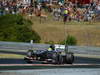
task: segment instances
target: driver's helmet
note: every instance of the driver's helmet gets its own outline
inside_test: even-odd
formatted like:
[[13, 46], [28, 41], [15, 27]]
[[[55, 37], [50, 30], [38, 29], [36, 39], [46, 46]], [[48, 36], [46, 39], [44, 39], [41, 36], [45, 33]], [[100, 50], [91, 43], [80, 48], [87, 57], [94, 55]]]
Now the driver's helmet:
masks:
[[52, 50], [55, 50], [55, 45], [53, 44], [51, 44], [50, 47]]

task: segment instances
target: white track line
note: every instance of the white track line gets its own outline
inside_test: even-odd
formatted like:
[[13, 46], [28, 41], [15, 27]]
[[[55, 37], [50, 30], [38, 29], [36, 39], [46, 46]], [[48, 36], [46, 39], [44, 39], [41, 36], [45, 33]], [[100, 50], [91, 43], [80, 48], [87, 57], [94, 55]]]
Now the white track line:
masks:
[[0, 64], [0, 66], [100, 66], [100, 64], [63, 64], [59, 65], [47, 64]]

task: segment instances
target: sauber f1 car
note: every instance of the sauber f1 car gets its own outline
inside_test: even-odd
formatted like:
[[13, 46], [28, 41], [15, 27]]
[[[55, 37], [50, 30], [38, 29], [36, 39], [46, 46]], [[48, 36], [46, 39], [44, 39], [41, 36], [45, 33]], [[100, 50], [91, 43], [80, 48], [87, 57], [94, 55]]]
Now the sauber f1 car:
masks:
[[46, 50], [28, 50], [26, 58], [25, 56], [24, 59], [27, 63], [33, 63], [35, 61], [41, 61], [43, 63], [56, 64], [72, 64], [74, 61], [74, 54], [71, 52], [66, 52], [68, 53], [65, 52], [64, 54], [64, 51], [58, 50], [54, 50], [50, 51]]

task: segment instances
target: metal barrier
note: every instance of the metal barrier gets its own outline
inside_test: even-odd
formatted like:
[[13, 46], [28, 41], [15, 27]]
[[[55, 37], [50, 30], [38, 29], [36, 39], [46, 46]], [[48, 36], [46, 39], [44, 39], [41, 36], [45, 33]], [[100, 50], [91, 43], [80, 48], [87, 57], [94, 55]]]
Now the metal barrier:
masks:
[[46, 49], [50, 46], [49, 45], [43, 44], [33, 44], [20, 42], [6, 42], [0, 41], [0, 49], [9, 49], [22, 50], [27, 50], [32, 48], [33, 49]]
[[[34, 44], [20, 42], [6, 42], [0, 41], [0, 50], [18, 50], [16, 51], [21, 50], [27, 50], [32, 48], [33, 49], [42, 49], [40, 50], [44, 49], [48, 49], [50, 45], [48, 44], [42, 44], [32, 43]], [[70, 51], [74, 53], [81, 54], [89, 54], [96, 55], [100, 55], [100, 47], [96, 47], [82, 46], [68, 46], [69, 50]], [[63, 44], [62, 46], [64, 46]]]

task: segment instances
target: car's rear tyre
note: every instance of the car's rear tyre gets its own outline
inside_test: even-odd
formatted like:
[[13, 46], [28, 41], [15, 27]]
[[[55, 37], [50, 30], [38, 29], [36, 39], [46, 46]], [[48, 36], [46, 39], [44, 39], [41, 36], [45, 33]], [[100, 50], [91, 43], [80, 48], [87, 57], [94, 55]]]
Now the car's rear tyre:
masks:
[[67, 64], [72, 64], [74, 61], [74, 54], [70, 52], [68, 52], [65, 57], [65, 60]]

